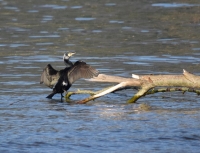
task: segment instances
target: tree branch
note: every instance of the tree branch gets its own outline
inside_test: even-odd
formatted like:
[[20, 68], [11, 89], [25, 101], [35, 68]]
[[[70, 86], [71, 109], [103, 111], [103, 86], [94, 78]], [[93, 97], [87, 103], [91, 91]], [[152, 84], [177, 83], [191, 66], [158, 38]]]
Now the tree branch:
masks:
[[[128, 100], [128, 103], [133, 103], [143, 96], [150, 94], [152, 94], [158, 92], [177, 91], [183, 91], [196, 92], [199, 96], [200, 92], [199, 90], [195, 90], [194, 88], [200, 88], [200, 76], [197, 76], [190, 73], [184, 70], [183, 71], [183, 75], [137, 75], [133, 74], [132, 77], [134, 78], [127, 78], [102, 74], [99, 74], [98, 77], [95, 77], [91, 79], [89, 79], [89, 81], [102, 82], [107, 82], [118, 83], [117, 85], [101, 90], [97, 92], [90, 92], [91, 96], [78, 102], [79, 104], [83, 104], [89, 102], [87, 101], [93, 100], [104, 95], [115, 91], [124, 89], [128, 87], [140, 87], [140, 89], [132, 98]], [[162, 89], [163, 90], [153, 89], [156, 87], [164, 87], [166, 88]], [[178, 88], [171, 88], [171, 89], [165, 87], [167, 87], [180, 87]], [[77, 92], [75, 93], [71, 93], [73, 94], [77, 94]]]

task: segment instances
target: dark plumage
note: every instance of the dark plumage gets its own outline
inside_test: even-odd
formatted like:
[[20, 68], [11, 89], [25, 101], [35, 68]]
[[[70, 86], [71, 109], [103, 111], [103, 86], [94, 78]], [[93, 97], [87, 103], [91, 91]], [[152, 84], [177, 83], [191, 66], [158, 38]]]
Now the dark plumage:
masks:
[[65, 63], [68, 67], [59, 71], [56, 70], [49, 64], [45, 67], [41, 76], [41, 80], [40, 83], [42, 83], [51, 88], [53, 88], [53, 90], [51, 94], [46, 97], [48, 98], [52, 98], [55, 94], [60, 93], [61, 93], [61, 97], [62, 99], [62, 94], [63, 92], [68, 90], [75, 81], [81, 78], [91, 78], [97, 76], [98, 76], [99, 72], [95, 69], [89, 65], [82, 61], [78, 61], [73, 64], [69, 59], [74, 53], [73, 54], [69, 53], [68, 54], [64, 54], [63, 59]]

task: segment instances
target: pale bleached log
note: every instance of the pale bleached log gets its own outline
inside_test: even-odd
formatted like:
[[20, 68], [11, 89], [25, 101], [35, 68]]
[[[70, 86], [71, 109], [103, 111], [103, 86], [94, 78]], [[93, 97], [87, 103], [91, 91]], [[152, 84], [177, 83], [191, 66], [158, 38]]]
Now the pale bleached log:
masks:
[[140, 87], [141, 89], [127, 102], [131, 103], [136, 102], [140, 97], [144, 96], [147, 92], [153, 88], [158, 87], [181, 87], [196, 88], [200, 88], [200, 76], [195, 75], [190, 73], [185, 70], [183, 70], [183, 74], [181, 75], [137, 75], [133, 74], [132, 77], [134, 78], [127, 78], [116, 76], [107, 75], [103, 74], [99, 74], [98, 77], [95, 77], [91, 79], [88, 80], [90, 81], [101, 82], [105, 82], [120, 83], [115, 86], [110, 88], [90, 97], [80, 101], [79, 103], [85, 103], [89, 101], [109, 93], [114, 91], [120, 88], [130, 86], [136, 87]]
[[129, 83], [134, 82], [137, 86], [138, 80], [136, 79], [130, 78], [126, 78], [122, 77], [109, 75], [103, 74], [99, 74], [98, 77], [90, 78], [92, 79], [87, 79], [88, 81], [101, 82], [105, 82], [116, 83], [127, 82], [131, 82]]

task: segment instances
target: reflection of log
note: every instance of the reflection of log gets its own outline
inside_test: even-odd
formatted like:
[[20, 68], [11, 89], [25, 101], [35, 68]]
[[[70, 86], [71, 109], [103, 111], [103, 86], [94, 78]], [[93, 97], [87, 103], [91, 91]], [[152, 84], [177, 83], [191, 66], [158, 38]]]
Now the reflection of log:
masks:
[[[128, 87], [140, 87], [140, 89], [132, 98], [128, 100], [129, 103], [133, 103], [137, 101], [140, 97], [147, 95], [145, 94], [150, 94], [154, 93], [152, 89], [156, 87], [185, 87], [187, 88], [173, 88], [173, 90], [169, 90], [168, 88], [164, 91], [175, 91], [176, 89], [180, 91], [191, 91], [195, 92], [199, 94], [199, 91], [195, 90], [189, 90], [192, 88], [200, 88], [200, 76], [197, 76], [190, 73], [184, 70], [183, 71], [183, 75], [143, 75], [139, 76], [137, 75], [133, 75], [132, 74], [133, 78], [126, 78], [101, 74], [97, 77], [91, 79], [88, 81], [103, 82], [109, 82], [118, 83], [118, 84], [109, 88], [105, 90], [100, 91], [85, 99], [78, 102], [79, 103], [85, 103], [91, 100], [95, 99], [108, 93], [112, 92], [116, 90], [121, 89]], [[162, 92], [165, 90], [161, 90], [160, 92]], [[159, 92], [159, 90], [155, 91]]]

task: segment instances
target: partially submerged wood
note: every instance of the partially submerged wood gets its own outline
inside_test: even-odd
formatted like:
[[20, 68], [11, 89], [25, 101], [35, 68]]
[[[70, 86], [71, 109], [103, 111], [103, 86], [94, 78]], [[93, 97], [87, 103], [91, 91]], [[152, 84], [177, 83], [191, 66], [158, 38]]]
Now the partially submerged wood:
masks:
[[[183, 91], [187, 91], [192, 88], [193, 90], [189, 90], [199, 94], [200, 93], [198, 90], [194, 90], [199, 88], [200, 88], [200, 76], [195, 75], [183, 70], [183, 74], [181, 75], [137, 75], [133, 74], [132, 77], [134, 78], [127, 78], [116, 76], [107, 75], [103, 74], [99, 74], [98, 77], [95, 77], [91, 79], [89, 79], [89, 81], [102, 82], [119, 83], [118, 84], [109, 88], [95, 93], [89, 97], [78, 102], [82, 104], [95, 99], [104, 95], [110, 93], [119, 89], [122, 89], [128, 87], [140, 87], [140, 89], [132, 98], [128, 100], [128, 103], [133, 103], [143, 96], [145, 96], [149, 91], [149, 95], [151, 90], [152, 89], [156, 87], [165, 87], [166, 91], [171, 91], [166, 87], [180, 87], [179, 89]], [[161, 91], [158, 90], [157, 92], [163, 92], [163, 90]], [[184, 88], [182, 90], [182, 87], [186, 87]]]

